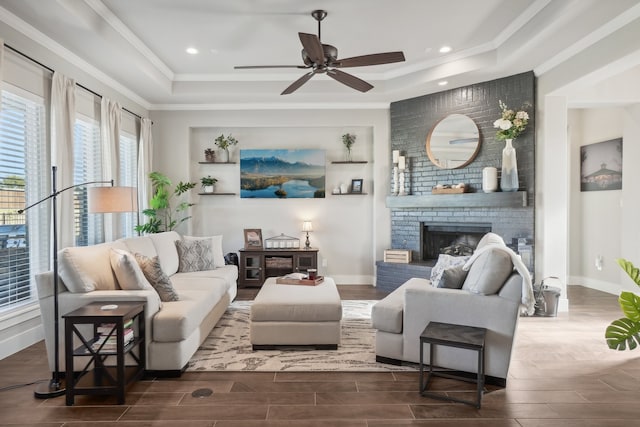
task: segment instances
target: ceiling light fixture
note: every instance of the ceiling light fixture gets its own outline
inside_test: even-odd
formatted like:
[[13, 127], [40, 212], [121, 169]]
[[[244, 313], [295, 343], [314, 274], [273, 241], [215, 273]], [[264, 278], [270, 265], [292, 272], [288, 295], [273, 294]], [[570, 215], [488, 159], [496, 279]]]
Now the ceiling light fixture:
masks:
[[440, 86], [444, 86], [448, 84], [448, 81], [445, 80], [443, 81], [438, 82], [439, 87]]
[[440, 53], [447, 53], [451, 51], [453, 49], [449, 46], [442, 46], [439, 50]]
[[193, 47], [188, 47], [186, 50], [187, 53], [193, 55], [197, 54], [199, 53], [198, 49], [197, 49]]

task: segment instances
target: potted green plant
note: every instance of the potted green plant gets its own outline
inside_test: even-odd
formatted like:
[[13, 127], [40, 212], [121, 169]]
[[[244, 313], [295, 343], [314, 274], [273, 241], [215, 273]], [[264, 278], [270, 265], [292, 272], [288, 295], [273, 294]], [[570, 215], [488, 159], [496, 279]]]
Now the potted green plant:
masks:
[[201, 178], [201, 184], [204, 192], [207, 193], [213, 193], [214, 191], [214, 186], [217, 182], [218, 180], [217, 179], [210, 176], [206, 176]]
[[145, 224], [141, 224], [135, 227], [136, 231], [142, 233], [156, 233], [173, 230], [179, 225], [190, 218], [186, 213], [187, 209], [195, 204], [182, 200], [175, 206], [171, 206], [174, 198], [179, 198], [191, 189], [195, 187], [196, 182], [184, 182], [180, 181], [173, 190], [171, 190], [172, 182], [168, 177], [159, 172], [152, 172], [148, 175], [152, 183], [153, 191], [153, 195], [150, 201], [150, 208], [146, 209], [142, 212], [148, 219]]
[[348, 133], [347, 133], [343, 135], [342, 136], [342, 140], [344, 145], [345, 145], [347, 152], [347, 160], [348, 162], [352, 161], [351, 153], [352, 147], [355, 143], [356, 137], [356, 135]]
[[215, 162], [216, 158], [216, 154], [214, 149], [210, 148], [206, 148], [204, 151], [205, 156], [205, 160], [208, 162]]
[[[609, 348], [621, 351], [628, 349], [632, 350], [636, 348], [640, 342], [640, 297], [632, 292], [622, 291], [618, 300], [623, 313], [626, 316], [612, 322], [607, 328], [605, 333], [605, 337]], [[629, 261], [622, 259], [617, 259], [616, 261], [634, 282], [636, 285], [640, 286], [640, 270]]]
[[230, 147], [238, 144], [238, 140], [236, 139], [230, 134], [226, 137], [222, 134], [216, 138], [214, 142], [216, 146], [218, 146], [225, 154], [226, 160], [225, 158], [224, 163], [230, 162], [229, 149]]

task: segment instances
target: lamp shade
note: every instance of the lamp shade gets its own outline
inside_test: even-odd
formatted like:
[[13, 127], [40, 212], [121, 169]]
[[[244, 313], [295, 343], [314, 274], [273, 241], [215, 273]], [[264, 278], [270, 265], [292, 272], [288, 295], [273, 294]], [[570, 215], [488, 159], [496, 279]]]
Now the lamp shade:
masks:
[[134, 212], [138, 210], [136, 188], [132, 187], [88, 187], [88, 209], [89, 213], [111, 213]]
[[305, 232], [312, 232], [313, 230], [312, 222], [310, 221], [305, 221], [303, 222], [302, 231]]

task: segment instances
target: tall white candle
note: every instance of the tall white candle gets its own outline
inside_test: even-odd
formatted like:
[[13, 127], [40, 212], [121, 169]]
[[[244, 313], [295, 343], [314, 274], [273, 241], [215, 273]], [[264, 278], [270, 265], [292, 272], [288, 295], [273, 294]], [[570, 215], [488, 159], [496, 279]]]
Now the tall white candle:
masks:
[[393, 164], [397, 164], [398, 163], [399, 155], [399, 150], [393, 150], [392, 153], [392, 159]]
[[401, 170], [405, 170], [405, 156], [399, 156], [399, 169]]

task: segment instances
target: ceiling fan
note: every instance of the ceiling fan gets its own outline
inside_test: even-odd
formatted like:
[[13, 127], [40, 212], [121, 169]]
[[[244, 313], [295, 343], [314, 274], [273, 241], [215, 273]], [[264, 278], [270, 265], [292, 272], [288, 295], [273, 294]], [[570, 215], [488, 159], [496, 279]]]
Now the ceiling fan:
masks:
[[385, 64], [406, 61], [402, 51], [381, 53], [338, 59], [338, 49], [331, 45], [321, 43], [321, 21], [327, 16], [327, 12], [323, 10], [315, 10], [310, 14], [318, 23], [318, 35], [305, 33], [298, 33], [303, 48], [302, 53], [302, 59], [305, 65], [271, 65], [235, 66], [236, 69], [281, 68], [288, 68], [311, 69], [308, 73], [299, 78], [284, 90], [281, 95], [291, 94], [312, 78], [315, 74], [324, 73], [335, 80], [358, 91], [366, 92], [374, 87], [370, 84], [337, 68], [355, 67]]

